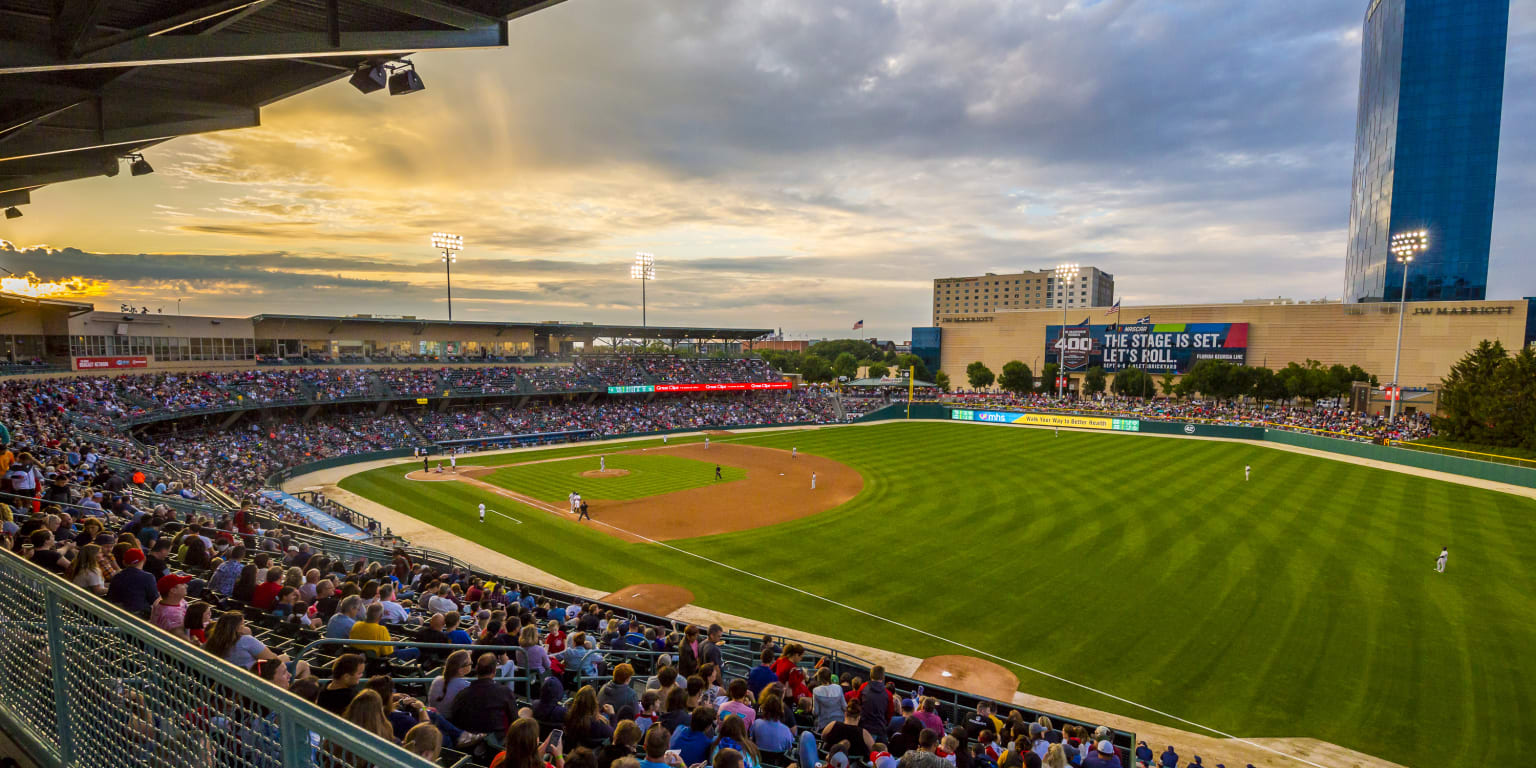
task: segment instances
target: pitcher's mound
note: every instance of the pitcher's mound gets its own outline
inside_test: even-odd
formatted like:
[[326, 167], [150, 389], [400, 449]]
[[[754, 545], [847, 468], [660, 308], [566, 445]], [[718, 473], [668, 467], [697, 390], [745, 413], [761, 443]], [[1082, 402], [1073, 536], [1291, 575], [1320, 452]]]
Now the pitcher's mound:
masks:
[[584, 478], [606, 478], [621, 477], [629, 475], [630, 471], [626, 469], [605, 469], [601, 470], [591, 470], [582, 472], [580, 476]]
[[914, 678], [937, 685], [1003, 701], [1011, 701], [1019, 685], [1016, 675], [1000, 665], [974, 657], [959, 655], [944, 655], [925, 658], [914, 674]]
[[663, 584], [639, 584], [627, 586], [600, 599], [603, 602], [628, 608], [660, 616], [665, 616], [689, 604], [694, 598], [693, 594], [685, 588]]

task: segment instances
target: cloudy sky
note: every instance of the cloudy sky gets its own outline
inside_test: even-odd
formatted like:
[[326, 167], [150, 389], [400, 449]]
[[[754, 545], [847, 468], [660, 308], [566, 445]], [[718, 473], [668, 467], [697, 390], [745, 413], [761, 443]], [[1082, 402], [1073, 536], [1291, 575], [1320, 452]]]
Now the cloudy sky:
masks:
[[[266, 109], [261, 128], [179, 139], [147, 152], [157, 174], [76, 182], [42, 189], [22, 219], [1, 224], [0, 265], [46, 277], [78, 275], [97, 281], [98, 307], [124, 301], [200, 314], [311, 313], [444, 314], [442, 266], [427, 242], [434, 229], [462, 232], [467, 246], [453, 274], [456, 319], [639, 321], [640, 291], [627, 272], [635, 250], [655, 252], [659, 279], [648, 289], [651, 322], [783, 328], [790, 336], [845, 336], [863, 318], [866, 334], [902, 340], [929, 318], [932, 277], [1080, 262], [1113, 272], [1125, 304], [1228, 301], [1260, 296], [1339, 297], [1342, 286], [1364, 0], [992, 0], [571, 0], [513, 23], [510, 49], [415, 55], [428, 90], [407, 97], [363, 96], [341, 81]], [[1516, 2], [1512, 12], [1489, 298], [1533, 294], [1536, 177], [1536, 3]]]

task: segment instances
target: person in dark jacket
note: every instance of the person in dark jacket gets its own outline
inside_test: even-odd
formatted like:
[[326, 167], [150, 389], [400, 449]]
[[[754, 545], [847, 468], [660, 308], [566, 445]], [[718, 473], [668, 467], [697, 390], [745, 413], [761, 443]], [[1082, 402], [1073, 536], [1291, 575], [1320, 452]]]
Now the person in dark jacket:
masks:
[[142, 550], [135, 548], [124, 553], [122, 557], [123, 570], [113, 576], [108, 585], [107, 600], [121, 607], [128, 612], [147, 618], [152, 604], [159, 598], [159, 594], [155, 577], [143, 570], [145, 556]]
[[476, 659], [475, 672], [476, 679], [456, 695], [443, 714], [456, 726], [462, 730], [479, 733], [503, 733], [516, 718], [517, 708], [514, 694], [508, 687], [493, 680], [499, 664], [493, 653], [483, 653]]
[[884, 682], [885, 672], [883, 666], [876, 665], [871, 670], [871, 680], [860, 689], [859, 694], [862, 706], [862, 712], [859, 725], [871, 734], [878, 743], [886, 740], [888, 725], [892, 708], [891, 703], [893, 696], [886, 687]]

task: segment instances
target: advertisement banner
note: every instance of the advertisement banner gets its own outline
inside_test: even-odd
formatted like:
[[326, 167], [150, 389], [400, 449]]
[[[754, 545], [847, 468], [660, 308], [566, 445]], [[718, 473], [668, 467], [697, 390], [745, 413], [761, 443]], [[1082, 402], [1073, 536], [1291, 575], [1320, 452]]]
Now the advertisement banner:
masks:
[[729, 383], [671, 384], [659, 384], [654, 386], [654, 391], [660, 393], [693, 392], [757, 391], [776, 390], [792, 390], [793, 384], [787, 381], [773, 382]]
[[1135, 432], [1140, 431], [1140, 422], [1136, 419], [1081, 416], [1058, 414], [1030, 413], [954, 409], [950, 411], [952, 420], [1007, 424], [1018, 424]]
[[1064, 370], [1079, 372], [1098, 365], [1110, 373], [1133, 367], [1151, 373], [1185, 374], [1200, 360], [1213, 359], [1246, 365], [1248, 323], [1161, 323], [1155, 324], [1047, 326], [1045, 363], [1060, 363]]
[[301, 516], [314, 526], [335, 535], [356, 540], [366, 539], [367, 535], [364, 531], [330, 516], [313, 506], [295, 497], [283, 492], [272, 490], [262, 490], [259, 494], [269, 500], [277, 503], [288, 511]]
[[75, 357], [75, 370], [95, 370], [144, 368], [148, 367], [148, 356], [119, 356], [115, 357]]

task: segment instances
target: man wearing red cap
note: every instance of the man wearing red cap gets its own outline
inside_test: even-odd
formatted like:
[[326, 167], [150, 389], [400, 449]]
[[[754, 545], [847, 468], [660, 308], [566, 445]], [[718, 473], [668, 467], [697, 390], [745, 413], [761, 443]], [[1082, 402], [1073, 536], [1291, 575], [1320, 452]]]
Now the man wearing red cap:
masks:
[[142, 617], [148, 617], [151, 606], [159, 596], [155, 577], [143, 570], [145, 556], [143, 550], [135, 548], [126, 551], [122, 557], [124, 569], [112, 577], [108, 587], [107, 600], [129, 612]]
[[151, 607], [150, 616], [151, 623], [176, 635], [184, 638], [188, 635], [184, 625], [187, 606], [185, 600], [188, 582], [192, 580], [192, 576], [180, 574], [168, 574], [158, 579], [157, 587], [160, 597]]

